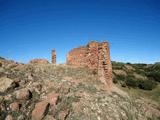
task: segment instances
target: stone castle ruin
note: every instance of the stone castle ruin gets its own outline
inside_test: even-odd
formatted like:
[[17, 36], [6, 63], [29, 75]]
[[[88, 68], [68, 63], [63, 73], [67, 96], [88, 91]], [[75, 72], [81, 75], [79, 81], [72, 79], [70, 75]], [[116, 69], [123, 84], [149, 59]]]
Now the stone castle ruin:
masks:
[[112, 86], [112, 67], [111, 63], [110, 56], [109, 44], [106, 42], [99, 42], [91, 41], [93, 42], [89, 42], [87, 46], [83, 46], [78, 48], [75, 48], [70, 51], [67, 56], [67, 64], [69, 65], [80, 66], [84, 66], [97, 71], [98, 73], [99, 78], [102, 82], [110, 87]]
[[[98, 74], [99, 79], [105, 84], [109, 87], [113, 86], [112, 85], [112, 67], [110, 58], [110, 54], [109, 43], [107, 42], [99, 42], [91, 41], [93, 42], [89, 42], [88, 45], [79, 47], [80, 48], [75, 48], [70, 51], [67, 56], [67, 64], [69, 65], [78, 66], [82, 66], [87, 67], [93, 70], [96, 70]], [[52, 64], [56, 64], [56, 52], [53, 48], [52, 53]]]

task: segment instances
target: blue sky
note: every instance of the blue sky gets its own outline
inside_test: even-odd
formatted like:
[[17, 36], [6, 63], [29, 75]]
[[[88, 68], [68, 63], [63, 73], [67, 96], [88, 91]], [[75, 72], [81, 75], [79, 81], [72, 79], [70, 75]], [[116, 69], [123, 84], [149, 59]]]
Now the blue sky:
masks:
[[72, 48], [87, 44], [91, 40], [101, 41], [105, 40], [110, 43], [111, 53], [111, 59], [115, 61], [119, 61], [137, 63], [153, 63], [160, 60], [160, 4], [159, 0], [0, 0], [0, 56], [20, 62], [27, 63], [30, 59], [37, 58], [45, 58], [51, 61], [51, 52], [52, 48], [55, 48], [57, 53], [57, 63], [64, 63], [66, 60], [66, 55]]

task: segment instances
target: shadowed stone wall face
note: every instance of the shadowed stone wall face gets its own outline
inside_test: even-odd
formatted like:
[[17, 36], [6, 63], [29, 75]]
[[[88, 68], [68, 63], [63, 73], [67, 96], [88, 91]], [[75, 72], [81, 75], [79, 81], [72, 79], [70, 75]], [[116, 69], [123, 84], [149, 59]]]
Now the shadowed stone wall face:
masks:
[[110, 59], [109, 44], [106, 42], [102, 42], [100, 43], [92, 41], [93, 42], [88, 43], [88, 45], [83, 47], [75, 48], [69, 52], [68, 56], [67, 57], [67, 64], [71, 65], [80, 66], [85, 66], [91, 68], [89, 69], [97, 70], [99, 77], [99, 78], [102, 82], [106, 84], [110, 87], [111, 87], [112, 83], [112, 67]]
[[98, 74], [100, 78], [100, 80], [111, 87], [112, 83], [112, 67], [111, 63], [110, 56], [109, 44], [106, 42], [102, 42], [104, 43], [99, 43], [98, 49], [99, 51], [98, 57], [99, 55], [98, 64]]
[[56, 64], [56, 52], [53, 48], [52, 53], [52, 64]]

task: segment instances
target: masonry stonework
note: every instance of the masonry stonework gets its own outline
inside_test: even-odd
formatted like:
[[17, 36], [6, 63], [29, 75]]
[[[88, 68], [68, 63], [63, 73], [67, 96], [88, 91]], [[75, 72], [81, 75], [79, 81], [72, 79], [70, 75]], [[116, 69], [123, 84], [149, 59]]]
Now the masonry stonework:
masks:
[[53, 48], [52, 53], [52, 64], [56, 64], [56, 52]]
[[31, 59], [29, 63], [44, 64], [49, 63], [49, 61], [45, 59], [32, 59], [32, 61]]
[[102, 82], [108, 85], [108, 87], [111, 87], [112, 85], [112, 67], [111, 63], [110, 56], [109, 44], [106, 42], [100, 42], [91, 41], [93, 42], [89, 42], [87, 46], [84, 46], [77, 48], [72, 49], [67, 56], [67, 64], [71, 65], [80, 66], [84, 66], [94, 70], [97, 70], [99, 78]]

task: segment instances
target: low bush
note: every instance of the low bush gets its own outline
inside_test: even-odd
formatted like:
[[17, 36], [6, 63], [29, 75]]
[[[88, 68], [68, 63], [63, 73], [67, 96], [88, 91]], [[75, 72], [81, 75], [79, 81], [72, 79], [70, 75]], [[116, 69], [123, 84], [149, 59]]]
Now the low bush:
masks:
[[145, 90], [150, 90], [154, 89], [157, 85], [157, 83], [155, 81], [151, 80], [137, 80], [133, 78], [135, 77], [130, 76], [128, 77], [127, 77], [126, 81], [126, 85], [129, 87], [142, 89]]
[[122, 85], [123, 84], [125, 84], [125, 78], [126, 80], [125, 76], [121, 75], [115, 75], [115, 78], [113, 79], [113, 83], [117, 84], [118, 83]]
[[156, 80], [154, 81], [160, 82], [160, 64], [155, 64], [153, 65], [147, 69], [147, 77], [149, 77], [151, 79]]
[[121, 62], [114, 62], [113, 60], [112, 65], [113, 69], [122, 69], [125, 64]]
[[157, 84], [155, 81], [149, 80], [139, 80], [138, 83], [138, 87], [141, 89], [147, 90], [151, 90], [155, 88]]
[[135, 88], [138, 87], [138, 83], [137, 80], [135, 80], [132, 76], [128, 76], [126, 80], [126, 84], [127, 86]]
[[124, 81], [125, 80], [125, 76], [121, 75], [117, 75], [116, 78], [118, 81]]
[[114, 82], [115, 84], [119, 82], [118, 81], [115, 77], [113, 80], [113, 84]]
[[158, 71], [151, 71], [153, 72], [149, 72], [147, 76], [150, 78], [154, 79], [155, 81], [160, 82], [160, 72]]

